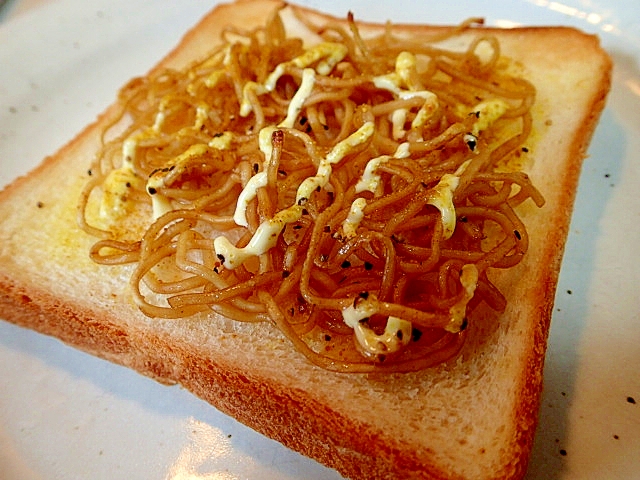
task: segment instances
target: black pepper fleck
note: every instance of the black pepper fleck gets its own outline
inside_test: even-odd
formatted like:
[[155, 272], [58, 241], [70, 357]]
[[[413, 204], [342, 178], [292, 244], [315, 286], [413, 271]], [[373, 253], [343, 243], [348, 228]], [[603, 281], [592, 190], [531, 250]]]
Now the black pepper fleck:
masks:
[[522, 237], [521, 236], [520, 232], [518, 230], [514, 230], [514, 234], [517, 239], [520, 240], [521, 240]]
[[631, 404], [636, 404], [636, 399], [635, 401], [634, 397], [628, 396], [627, 398], [627, 402]]
[[342, 262], [341, 267], [343, 268], [347, 268], [351, 267], [351, 263], [347, 260], [346, 260]]
[[559, 451], [560, 455], [565, 456], [567, 455], [567, 451], [564, 449], [560, 449]]
[[474, 151], [477, 145], [477, 139], [474, 135], [470, 134], [466, 134], [464, 137], [464, 140], [467, 145], [469, 149], [469, 150]]
[[461, 332], [465, 330], [468, 326], [468, 319], [465, 317], [462, 322], [461, 327], [460, 325], [460, 330]]
[[416, 328], [412, 328], [412, 340], [415, 342], [419, 341], [422, 335], [422, 331]]
[[567, 294], [571, 295], [573, 293], [572, 290], [568, 289], [567, 292]]
[[289, 271], [285, 270], [282, 273], [282, 278], [286, 278], [289, 277], [290, 273]]
[[37, 208], [42, 208], [44, 207], [44, 203], [40, 201], [38, 201], [36, 205], [37, 205]]
[[365, 261], [364, 266], [365, 270], [367, 270], [368, 271], [373, 269], [373, 264], [367, 261]]

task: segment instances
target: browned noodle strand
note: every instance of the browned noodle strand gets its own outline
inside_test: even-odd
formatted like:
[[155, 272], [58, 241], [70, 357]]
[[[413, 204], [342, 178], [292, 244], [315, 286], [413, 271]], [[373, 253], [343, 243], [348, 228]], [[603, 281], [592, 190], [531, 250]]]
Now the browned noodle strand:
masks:
[[[246, 31], [231, 27], [222, 32], [223, 45], [182, 71], [166, 70], [129, 82], [119, 94], [120, 111], [102, 133], [102, 145], [78, 204], [78, 224], [97, 240], [89, 255], [103, 265], [133, 264], [130, 282], [136, 303], [147, 316], [172, 319], [215, 313], [243, 322], [272, 322], [306, 358], [319, 366], [336, 372], [410, 371], [430, 367], [455, 356], [463, 344], [472, 310], [483, 301], [499, 311], [506, 301], [486, 274], [493, 268], [513, 268], [527, 251], [529, 237], [515, 208], [529, 198], [540, 207], [544, 200], [526, 175], [511, 168], [530, 134], [535, 88], [524, 79], [510, 75], [496, 38], [481, 30], [473, 34], [474, 20], [420, 42], [395, 36], [392, 25], [373, 39], [361, 35], [352, 16], [345, 25], [308, 26], [326, 41], [344, 44], [345, 54], [327, 75], [315, 72], [313, 85], [288, 124], [292, 100], [302, 89], [305, 68], [321, 68], [317, 60], [302, 65], [291, 61], [304, 53], [301, 40], [287, 38], [277, 11], [262, 28]], [[259, 228], [295, 209], [296, 217], [281, 224], [268, 248], [231, 269], [228, 259], [214, 250], [214, 239], [222, 235], [238, 248], [253, 248]], [[308, 198], [298, 199], [299, 186], [321, 171], [330, 172]], [[369, 125], [373, 128], [370, 138], [354, 141], [330, 167], [324, 162]], [[410, 322], [410, 340], [384, 330], [396, 320]], [[239, 196], [264, 172], [265, 180], [236, 212]], [[447, 50], [446, 40], [469, 32], [466, 50]], [[282, 72], [272, 91], [263, 86], [279, 64]], [[369, 351], [355, 331], [374, 340], [375, 348]], [[371, 177], [363, 176], [372, 159], [380, 159]], [[447, 201], [455, 207], [453, 225], [447, 222]], [[356, 312], [355, 324], [346, 324], [349, 312]], [[364, 202], [359, 221], [355, 201]], [[246, 217], [246, 226], [235, 217], [240, 210]], [[436, 104], [431, 106], [428, 93], [436, 94]], [[328, 47], [324, 60], [338, 47]]]

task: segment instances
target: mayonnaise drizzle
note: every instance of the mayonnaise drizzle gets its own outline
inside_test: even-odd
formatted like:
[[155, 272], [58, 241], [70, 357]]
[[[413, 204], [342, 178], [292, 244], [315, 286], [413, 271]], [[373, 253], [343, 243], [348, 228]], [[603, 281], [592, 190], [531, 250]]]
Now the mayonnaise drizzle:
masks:
[[[376, 169], [382, 164], [393, 158], [407, 158], [409, 155], [409, 143], [404, 143], [399, 145], [393, 156], [383, 155], [372, 159], [368, 161], [364, 171], [355, 187], [356, 194], [365, 191], [369, 191], [375, 193], [379, 185], [381, 178]], [[343, 234], [345, 238], [350, 238], [356, 235], [357, 229], [364, 217], [364, 209], [367, 203], [365, 198], [360, 197], [353, 201], [348, 215], [342, 225]]]
[[353, 237], [357, 234], [357, 229], [364, 217], [364, 209], [367, 203], [365, 198], [360, 197], [354, 200], [351, 205], [348, 215], [342, 225], [343, 236], [348, 239]]
[[471, 160], [467, 160], [452, 174], [444, 174], [436, 186], [429, 190], [427, 204], [434, 206], [441, 212], [441, 219], [443, 227], [443, 237], [448, 240], [453, 234], [455, 229], [457, 217], [455, 207], [453, 203], [453, 195], [459, 184], [460, 177], [465, 171]]
[[508, 110], [509, 106], [504, 100], [498, 99], [491, 99], [478, 104], [473, 108], [472, 112], [477, 118], [472, 127], [471, 133], [476, 137], [484, 130], [485, 130], [503, 115]]
[[279, 127], [286, 128], [293, 128], [296, 120], [307, 98], [311, 95], [315, 82], [315, 73], [313, 69], [305, 68], [303, 72], [301, 84], [289, 104], [286, 118], [279, 124]]
[[315, 82], [315, 73], [313, 69], [306, 68], [303, 72], [302, 81], [300, 86], [291, 100], [288, 109], [286, 118], [276, 127], [271, 126], [263, 128], [259, 133], [259, 147], [264, 156], [265, 162], [265, 167], [262, 171], [257, 173], [247, 182], [239, 196], [233, 218], [236, 224], [246, 227], [248, 226], [248, 222], [246, 218], [246, 208], [257, 195], [257, 189], [267, 186], [267, 181], [266, 164], [271, 157], [273, 151], [272, 140], [273, 133], [279, 128], [293, 128], [296, 119], [299, 114], [306, 99], [312, 92]]
[[112, 170], [104, 181], [104, 190], [99, 211], [100, 218], [107, 221], [115, 221], [130, 213], [134, 203], [129, 201], [129, 191], [133, 189], [140, 189], [143, 185], [143, 180], [136, 172], [134, 166], [139, 142], [145, 139], [152, 138], [159, 134], [166, 118], [166, 102], [161, 102], [152, 126], [132, 134], [123, 141], [122, 148], [122, 164], [120, 168]]
[[355, 188], [356, 193], [360, 193], [364, 191], [368, 191], [375, 193], [381, 179], [380, 175], [375, 171], [379, 166], [392, 158], [408, 158], [410, 154], [409, 149], [409, 144], [405, 142], [399, 145], [393, 156], [383, 155], [369, 160]]
[[233, 217], [235, 223], [241, 226], [248, 227], [248, 221], [246, 215], [246, 210], [248, 206], [257, 195], [257, 189], [267, 186], [268, 180], [267, 173], [266, 171], [262, 171], [251, 177], [239, 195], [235, 211]]
[[[247, 117], [252, 110], [252, 105], [249, 97], [252, 92], [259, 95], [271, 92], [276, 88], [277, 81], [286, 71], [289, 66], [306, 69], [315, 63], [315, 71], [321, 75], [328, 75], [331, 71], [346, 55], [348, 51], [347, 47], [341, 43], [323, 42], [310, 48], [299, 56], [289, 61], [278, 64], [262, 85], [256, 82], [247, 82], [243, 87], [243, 95], [240, 103], [240, 116]], [[293, 111], [290, 105], [289, 112]]]
[[[262, 222], [246, 246], [239, 248], [234, 245], [224, 236], [217, 237], [214, 241], [214, 250], [225, 267], [231, 269], [236, 268], [249, 258], [263, 254], [275, 245], [280, 233], [286, 224], [298, 221], [302, 215], [304, 210], [303, 206], [317, 188], [326, 186], [330, 179], [333, 164], [337, 163], [356, 147], [366, 142], [373, 134], [375, 125], [371, 122], [367, 122], [348, 137], [336, 144], [333, 148], [319, 164], [316, 175], [305, 179], [298, 188], [296, 198], [296, 203], [287, 208], [277, 212], [273, 217]], [[245, 190], [251, 190], [245, 187]], [[251, 195], [251, 191], [247, 195]]]
[[469, 301], [473, 298], [477, 285], [479, 276], [477, 268], [474, 264], [465, 264], [461, 270], [460, 281], [465, 293], [460, 300], [449, 309], [449, 311], [451, 318], [450, 322], [445, 326], [445, 330], [455, 333], [463, 329], [466, 316], [466, 308]]
[[375, 296], [369, 292], [367, 298], [357, 298], [352, 305], [350, 305], [342, 310], [343, 320], [345, 324], [353, 329], [357, 340], [364, 353], [371, 356], [385, 355], [395, 353], [410, 342], [412, 331], [412, 323], [394, 316], [389, 316], [383, 333], [378, 335], [366, 324], [365, 320], [378, 313], [375, 304]]
[[315, 63], [317, 73], [321, 75], [328, 75], [339, 62], [342, 61], [348, 52], [347, 48], [343, 43], [327, 42], [322, 42], [308, 49], [301, 55], [287, 62], [284, 62], [278, 65], [265, 81], [265, 88], [269, 91], [273, 91], [279, 78], [284, 74], [288, 66], [292, 66], [300, 68], [305, 68]]
[[[412, 53], [406, 52], [401, 52], [396, 58], [395, 71], [388, 74], [377, 76], [373, 78], [374, 85], [378, 88], [387, 90], [395, 94], [398, 98], [406, 100], [412, 98], [419, 97], [424, 99], [424, 103], [418, 111], [411, 124], [412, 129], [423, 126], [432, 116], [439, 106], [438, 98], [436, 94], [430, 91], [422, 89], [422, 86], [413, 81], [417, 63], [416, 57]], [[408, 109], [397, 109], [391, 114], [392, 132], [394, 139], [398, 140], [405, 136], [405, 132], [404, 126], [408, 112]]]

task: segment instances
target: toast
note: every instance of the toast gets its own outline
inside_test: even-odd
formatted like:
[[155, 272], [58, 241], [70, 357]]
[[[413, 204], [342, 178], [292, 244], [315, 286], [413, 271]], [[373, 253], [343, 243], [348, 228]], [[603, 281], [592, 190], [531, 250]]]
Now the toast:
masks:
[[[333, 468], [349, 478], [521, 478], [524, 474], [536, 426], [543, 362], [556, 283], [582, 161], [609, 88], [611, 63], [595, 38], [567, 28], [528, 28], [505, 30], [481, 29], [498, 37], [503, 55], [516, 61], [537, 90], [528, 173], [546, 200], [542, 209], [524, 206], [522, 214], [531, 241], [524, 260], [513, 269], [497, 272], [495, 280], [508, 302], [499, 322], [491, 321], [496, 314], [481, 309], [469, 328], [468, 337], [459, 357], [432, 368], [403, 374], [338, 374], [315, 367], [298, 353], [270, 323], [243, 325], [220, 317], [162, 321], [144, 316], [131, 301], [128, 280], [130, 266], [101, 267], [90, 260], [88, 253], [95, 240], [78, 229], [75, 210], [91, 160], [100, 146], [102, 129], [118, 115], [115, 106], [27, 176], [16, 180], [0, 194], [0, 300], [4, 319], [56, 337], [76, 347], [169, 384], [178, 383], [216, 407], [262, 433]], [[180, 67], [206, 54], [227, 24], [260, 25], [280, 2], [255, 0], [221, 5], [204, 18], [156, 68]], [[400, 26], [396, 28], [415, 37], [444, 32], [446, 27]], [[322, 14], [304, 10], [304, 21], [320, 25], [330, 20]], [[384, 31], [383, 25], [359, 24], [363, 37]], [[305, 30], [304, 24], [287, 15], [293, 34]], [[466, 41], [477, 32], [472, 28], [456, 38]]]

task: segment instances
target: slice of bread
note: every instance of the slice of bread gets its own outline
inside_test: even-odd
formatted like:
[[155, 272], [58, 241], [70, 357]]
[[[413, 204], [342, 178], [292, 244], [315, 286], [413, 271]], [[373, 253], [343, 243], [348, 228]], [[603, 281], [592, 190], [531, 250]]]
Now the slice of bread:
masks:
[[[460, 357], [436, 367], [408, 374], [335, 374], [311, 365], [271, 324], [241, 324], [219, 317], [196, 317], [178, 321], [151, 319], [141, 314], [131, 299], [128, 281], [131, 266], [101, 267], [89, 260], [88, 251], [94, 240], [76, 226], [76, 206], [91, 160], [99, 147], [101, 130], [117, 114], [114, 107], [24, 178], [19, 178], [0, 193], [0, 309], [2, 318], [60, 339], [66, 343], [169, 384], [178, 383], [216, 407], [258, 431], [333, 468], [349, 478], [373, 479], [394, 478], [520, 478], [524, 475], [536, 427], [543, 363], [556, 284], [581, 166], [609, 88], [611, 63], [595, 38], [570, 28], [483, 29], [499, 38], [502, 55], [511, 59], [537, 90], [527, 171], [547, 201], [542, 209], [524, 205], [521, 213], [530, 235], [530, 248], [522, 264], [494, 276], [509, 304], [499, 320], [487, 309], [477, 313]], [[272, 0], [246, 0], [218, 6], [185, 36], [181, 43], [157, 67], [181, 67], [208, 52], [224, 27], [232, 23], [244, 27], [262, 24], [279, 2]], [[447, 27], [403, 26], [396, 28], [416, 39]], [[284, 21], [294, 36], [304, 32], [304, 25], [287, 14]], [[308, 22], [321, 24], [330, 18], [317, 12], [299, 10]], [[383, 32], [384, 25], [360, 24], [362, 36]], [[473, 28], [457, 38], [463, 43], [476, 33]]]

